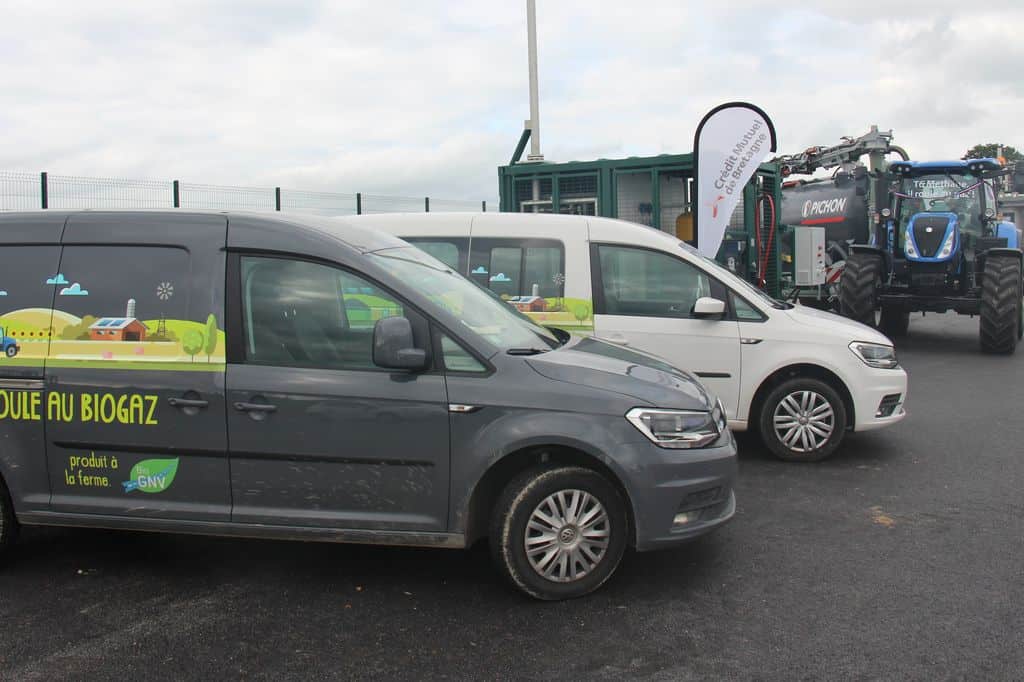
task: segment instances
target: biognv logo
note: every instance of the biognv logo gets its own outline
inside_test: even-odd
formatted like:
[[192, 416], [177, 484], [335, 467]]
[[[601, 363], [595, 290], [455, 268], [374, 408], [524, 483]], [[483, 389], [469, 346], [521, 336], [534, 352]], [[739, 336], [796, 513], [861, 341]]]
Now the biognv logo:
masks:
[[147, 493], [161, 493], [168, 489], [174, 481], [177, 472], [179, 460], [175, 459], [152, 459], [139, 462], [132, 468], [129, 480], [122, 483], [125, 494], [136, 490]]

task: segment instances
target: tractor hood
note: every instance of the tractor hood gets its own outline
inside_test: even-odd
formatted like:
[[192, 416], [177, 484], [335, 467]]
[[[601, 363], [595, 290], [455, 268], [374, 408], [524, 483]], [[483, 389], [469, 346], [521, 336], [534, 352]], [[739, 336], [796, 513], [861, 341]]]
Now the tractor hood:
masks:
[[883, 334], [868, 326], [833, 313], [823, 311], [803, 305], [796, 305], [784, 312], [795, 322], [816, 329], [819, 333], [823, 332], [845, 344], [854, 341], [892, 345], [891, 341]]
[[528, 359], [528, 364], [541, 375], [554, 380], [613, 392], [634, 398], [655, 407], [670, 409], [698, 410], [707, 411], [713, 409], [715, 401], [696, 377], [673, 367], [655, 356], [629, 349], [590, 337], [584, 338], [574, 337], [566, 346]]

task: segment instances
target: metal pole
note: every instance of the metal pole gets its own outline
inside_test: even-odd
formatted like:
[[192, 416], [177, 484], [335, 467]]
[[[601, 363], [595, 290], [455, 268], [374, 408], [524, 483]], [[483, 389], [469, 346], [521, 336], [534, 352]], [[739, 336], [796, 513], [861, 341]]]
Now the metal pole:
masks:
[[529, 65], [530, 109], [531, 151], [527, 160], [543, 161], [540, 144], [540, 127], [538, 81], [537, 47], [536, 34], [536, 0], [527, 0], [528, 53]]
[[483, 200], [482, 203], [482, 212], [487, 212], [487, 204], [486, 200]]
[[275, 191], [275, 211], [281, 211], [281, 188], [276, 186]]
[[425, 212], [429, 213], [430, 211], [430, 201], [429, 197], [425, 197]]
[[362, 212], [362, 200], [361, 193], [356, 193], [356, 214], [361, 216]]
[[48, 176], [47, 172], [41, 172], [40, 176], [41, 188], [41, 209], [48, 209]]
[[172, 188], [173, 206], [175, 208], [180, 208], [180, 184], [178, 180], [174, 180]]

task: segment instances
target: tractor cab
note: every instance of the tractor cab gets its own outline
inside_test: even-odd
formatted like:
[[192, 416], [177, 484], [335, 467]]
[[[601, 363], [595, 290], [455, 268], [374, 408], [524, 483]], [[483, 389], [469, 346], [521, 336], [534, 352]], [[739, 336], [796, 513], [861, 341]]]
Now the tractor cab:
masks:
[[1017, 246], [1016, 239], [1004, 234], [996, 220], [996, 198], [991, 178], [1003, 170], [995, 159], [972, 159], [964, 161], [929, 162], [894, 162], [889, 167], [893, 180], [892, 192], [893, 204], [888, 237], [897, 277], [905, 277], [913, 287], [966, 288], [973, 285], [975, 255], [989, 248]]

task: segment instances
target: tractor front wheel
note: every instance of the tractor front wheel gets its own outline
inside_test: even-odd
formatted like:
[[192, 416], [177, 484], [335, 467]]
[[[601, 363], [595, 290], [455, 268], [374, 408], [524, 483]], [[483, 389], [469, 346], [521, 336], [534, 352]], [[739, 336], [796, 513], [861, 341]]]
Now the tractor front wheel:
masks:
[[875, 311], [877, 303], [877, 290], [881, 283], [882, 273], [882, 262], [876, 255], [853, 253], [848, 257], [840, 282], [840, 312], [844, 316], [870, 326], [875, 327]]
[[988, 353], [1013, 354], [1020, 339], [1022, 310], [1022, 286], [1021, 259], [1007, 255], [992, 255], [986, 258], [982, 278], [980, 324], [980, 344], [983, 351]]

